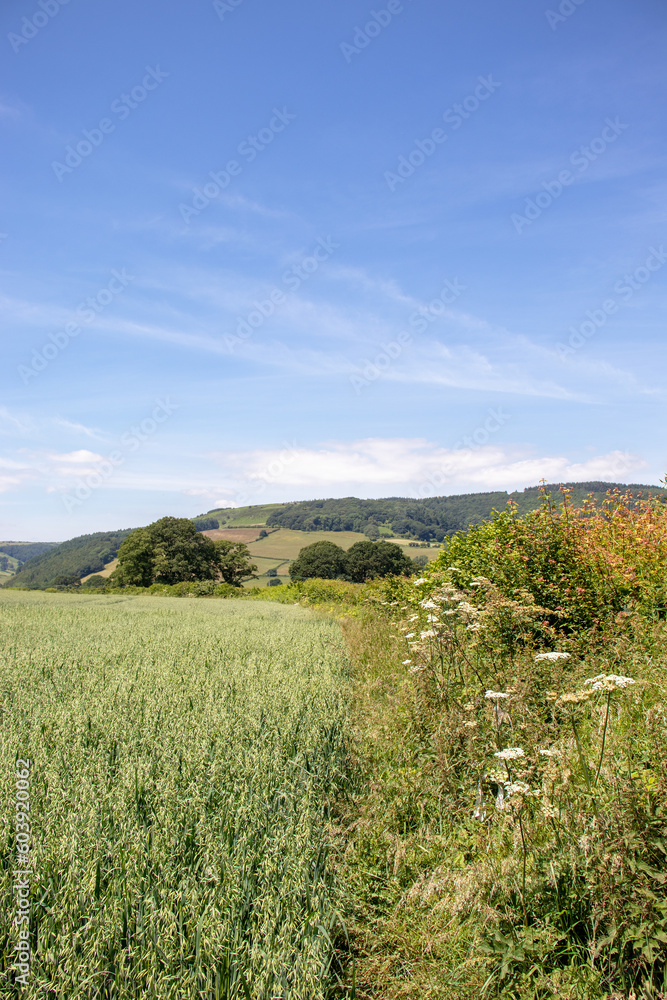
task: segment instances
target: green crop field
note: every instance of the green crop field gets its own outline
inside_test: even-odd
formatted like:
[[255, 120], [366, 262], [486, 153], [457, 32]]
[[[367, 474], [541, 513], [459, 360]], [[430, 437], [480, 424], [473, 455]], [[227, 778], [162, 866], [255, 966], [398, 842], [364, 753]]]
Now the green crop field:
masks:
[[20, 847], [15, 823], [17, 759], [30, 759], [31, 973], [23, 997], [183, 1000], [191, 998], [317, 1000], [326, 992], [337, 894], [327, 866], [324, 829], [344, 760], [347, 705], [347, 661], [339, 627], [301, 608], [256, 602], [66, 595], [6, 591], [0, 594], [0, 800], [2, 804], [0, 828], [0, 996], [11, 996], [11, 953], [17, 945], [15, 876]]
[[280, 528], [278, 531], [273, 531], [266, 537], [250, 543], [248, 547], [253, 557], [268, 557], [284, 560], [292, 560], [296, 558], [303, 547], [325, 540], [330, 541], [346, 550], [350, 548], [355, 542], [366, 540], [366, 536], [358, 532], [344, 531], [305, 531]]

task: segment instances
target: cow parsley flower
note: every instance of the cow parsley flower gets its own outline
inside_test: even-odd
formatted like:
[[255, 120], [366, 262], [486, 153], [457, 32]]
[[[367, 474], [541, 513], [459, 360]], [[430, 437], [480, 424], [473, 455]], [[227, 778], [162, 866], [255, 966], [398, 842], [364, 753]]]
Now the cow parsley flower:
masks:
[[553, 652], [541, 653], [536, 655], [534, 659], [536, 663], [545, 660], [552, 662], [555, 662], [559, 660], [566, 660], [570, 658], [571, 654], [564, 652], [559, 652], [555, 651]]
[[560, 696], [557, 701], [557, 704], [578, 704], [589, 700], [591, 693], [587, 691], [581, 691], [574, 693], [568, 693]]
[[523, 749], [518, 747], [511, 747], [494, 753], [493, 755], [502, 760], [513, 760], [523, 758], [525, 755]]
[[634, 680], [628, 677], [613, 674], [607, 675], [602, 674], [593, 678], [585, 679], [584, 684], [590, 687], [591, 691], [604, 691], [609, 692], [618, 689], [623, 689], [636, 683]]
[[495, 692], [491, 690], [487, 690], [485, 694], [485, 699], [497, 701], [511, 697], [508, 693], [499, 692]]

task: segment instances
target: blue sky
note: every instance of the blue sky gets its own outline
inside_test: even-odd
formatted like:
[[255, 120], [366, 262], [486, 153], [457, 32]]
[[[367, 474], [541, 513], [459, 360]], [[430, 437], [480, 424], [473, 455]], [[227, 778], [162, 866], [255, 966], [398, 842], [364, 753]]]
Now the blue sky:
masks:
[[189, 517], [217, 506], [330, 496], [425, 496], [588, 479], [657, 483], [666, 473], [664, 324], [667, 280], [665, 83], [667, 13], [662, 0], [583, 0], [445, 3], [432, 0], [217, 1], [121, 0], [7, 0], [0, 13], [0, 127], [2, 131], [0, 242], [2, 345], [0, 424], [0, 538], [59, 540], [90, 531], [141, 525], [166, 514]]

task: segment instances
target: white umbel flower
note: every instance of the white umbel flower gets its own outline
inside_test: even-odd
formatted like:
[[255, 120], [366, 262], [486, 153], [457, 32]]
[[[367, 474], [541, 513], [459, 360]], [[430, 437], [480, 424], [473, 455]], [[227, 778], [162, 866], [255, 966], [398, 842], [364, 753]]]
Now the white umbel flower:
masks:
[[501, 760], [513, 760], [523, 758], [525, 754], [522, 748], [516, 747], [511, 747], [494, 753], [494, 756]]

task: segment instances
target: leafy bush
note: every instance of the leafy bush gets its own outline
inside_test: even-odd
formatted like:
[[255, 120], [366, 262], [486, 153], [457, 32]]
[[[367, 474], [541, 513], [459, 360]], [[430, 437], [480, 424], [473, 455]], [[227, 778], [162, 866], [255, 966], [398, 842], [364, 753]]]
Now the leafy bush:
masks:
[[[421, 845], [438, 834], [453, 845], [401, 896], [401, 905], [428, 909], [430, 927], [439, 913], [466, 938], [472, 962], [485, 973], [476, 993], [534, 1000], [633, 996], [654, 1000], [667, 993], [667, 709], [664, 702], [665, 637], [663, 581], [667, 578], [667, 510], [649, 498], [630, 505], [613, 492], [601, 507], [590, 503], [576, 512], [565, 502], [557, 509], [546, 496], [541, 510], [520, 519], [512, 510], [465, 536], [453, 539], [438, 567], [415, 581], [388, 578], [366, 595], [374, 614], [388, 621], [402, 655], [403, 676], [412, 680], [413, 701], [405, 700], [400, 732], [413, 734], [424, 764], [411, 780], [417, 786], [403, 824], [403, 838], [413, 825]], [[427, 831], [422, 826], [429, 798], [422, 790], [436, 783], [438, 808]], [[621, 596], [628, 610], [618, 612]]]
[[486, 577], [508, 598], [529, 593], [535, 603], [545, 609], [546, 622], [569, 634], [602, 626], [638, 607], [656, 618], [664, 616], [667, 603], [667, 580], [662, 568], [667, 562], [667, 506], [658, 499], [637, 499], [612, 491], [600, 507], [592, 500], [577, 510], [571, 506], [567, 491], [558, 506], [546, 492], [540, 508], [521, 517], [512, 503], [491, 521], [449, 538], [431, 570], [455, 573], [459, 584], [468, 587], [476, 577]]

